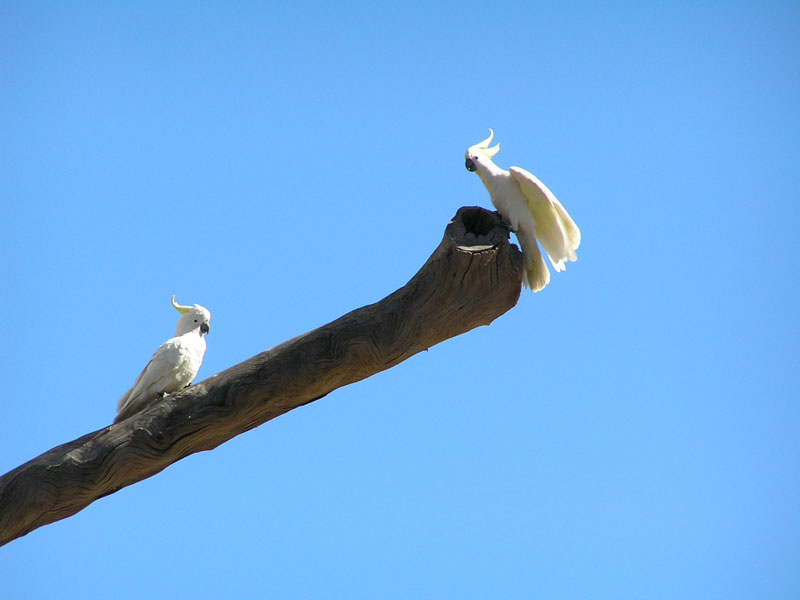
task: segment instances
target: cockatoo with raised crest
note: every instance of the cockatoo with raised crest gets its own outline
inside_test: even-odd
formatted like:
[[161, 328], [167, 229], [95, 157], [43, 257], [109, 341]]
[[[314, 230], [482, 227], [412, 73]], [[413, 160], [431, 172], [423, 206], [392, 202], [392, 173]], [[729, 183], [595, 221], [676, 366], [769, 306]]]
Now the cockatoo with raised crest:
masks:
[[492, 203], [517, 236], [522, 248], [524, 264], [523, 283], [535, 292], [544, 288], [550, 281], [550, 272], [539, 249], [537, 240], [547, 254], [556, 271], [565, 270], [565, 261], [577, 261], [576, 251], [581, 241], [580, 230], [552, 192], [534, 175], [519, 167], [512, 167], [507, 171], [495, 165], [492, 160], [499, 150], [499, 144], [489, 148], [495, 133], [490, 129], [490, 136], [467, 150], [465, 157], [467, 170], [477, 173], [490, 195]]
[[162, 396], [182, 389], [191, 384], [201, 366], [206, 349], [206, 341], [205, 336], [210, 330], [209, 324], [211, 315], [209, 310], [197, 304], [191, 307], [177, 304], [173, 295], [171, 304], [180, 314], [176, 328], [175, 335], [160, 346], [133, 385], [118, 401], [116, 423], [141, 410]]

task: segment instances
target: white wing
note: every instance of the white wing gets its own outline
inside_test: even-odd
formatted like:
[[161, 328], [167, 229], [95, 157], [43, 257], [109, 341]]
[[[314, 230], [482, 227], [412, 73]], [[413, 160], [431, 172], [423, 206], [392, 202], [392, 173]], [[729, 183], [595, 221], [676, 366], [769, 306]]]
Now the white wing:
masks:
[[522, 246], [525, 263], [525, 267], [523, 271], [523, 283], [534, 292], [538, 292], [548, 285], [550, 281], [550, 272], [539, 249], [535, 235], [526, 229], [521, 229], [516, 232], [518, 240]]
[[183, 352], [182, 344], [180, 338], [172, 338], [160, 346], [136, 380], [132, 388], [118, 400], [117, 421], [134, 412], [161, 393], [174, 391], [181, 386], [176, 386], [177, 367], [181, 361]]
[[512, 180], [518, 184], [525, 197], [530, 211], [534, 218], [535, 224], [535, 235], [548, 255], [556, 271], [561, 271], [565, 269], [565, 261], [577, 261], [576, 251], [580, 245], [581, 237], [580, 230], [554, 195], [539, 179], [529, 172], [519, 167], [511, 167], [509, 170]]

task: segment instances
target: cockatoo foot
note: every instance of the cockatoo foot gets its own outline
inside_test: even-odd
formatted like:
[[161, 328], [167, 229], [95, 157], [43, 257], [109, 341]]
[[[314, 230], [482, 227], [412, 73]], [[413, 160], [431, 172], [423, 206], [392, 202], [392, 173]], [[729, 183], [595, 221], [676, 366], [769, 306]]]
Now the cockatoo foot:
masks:
[[499, 216], [503, 225], [508, 228], [509, 231], [513, 231], [513, 228], [510, 221], [500, 212], [496, 210], [493, 213]]

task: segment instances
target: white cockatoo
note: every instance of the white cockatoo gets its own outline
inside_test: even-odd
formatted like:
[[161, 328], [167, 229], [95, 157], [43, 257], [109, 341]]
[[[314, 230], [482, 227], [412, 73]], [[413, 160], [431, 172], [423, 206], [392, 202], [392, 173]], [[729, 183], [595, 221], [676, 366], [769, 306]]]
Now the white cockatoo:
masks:
[[537, 244], [537, 240], [541, 244], [556, 271], [565, 270], [565, 261], [576, 261], [581, 238], [580, 230], [554, 195], [537, 177], [522, 168], [512, 167], [507, 171], [495, 165], [492, 160], [499, 150], [499, 144], [489, 147], [495, 133], [490, 129], [490, 136], [467, 150], [465, 157], [467, 170], [477, 173], [490, 194], [492, 203], [516, 234], [522, 248], [524, 264], [523, 283], [535, 292], [544, 288], [550, 281], [550, 273]]
[[200, 368], [207, 346], [205, 336], [210, 330], [209, 324], [211, 316], [209, 309], [196, 304], [192, 307], [177, 304], [173, 295], [171, 304], [181, 314], [176, 327], [175, 335], [160, 346], [133, 385], [118, 401], [116, 423], [143, 409], [159, 397], [182, 389], [192, 382]]

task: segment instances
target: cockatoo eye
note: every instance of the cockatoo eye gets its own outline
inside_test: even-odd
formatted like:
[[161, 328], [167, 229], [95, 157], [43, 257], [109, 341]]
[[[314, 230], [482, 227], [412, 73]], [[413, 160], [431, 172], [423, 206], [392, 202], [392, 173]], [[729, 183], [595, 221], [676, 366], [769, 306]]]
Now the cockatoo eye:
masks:
[[476, 170], [476, 166], [474, 160], [478, 158], [476, 157], [472, 157], [474, 158], [467, 158], [465, 162], [465, 166], [468, 171], [472, 172]]

